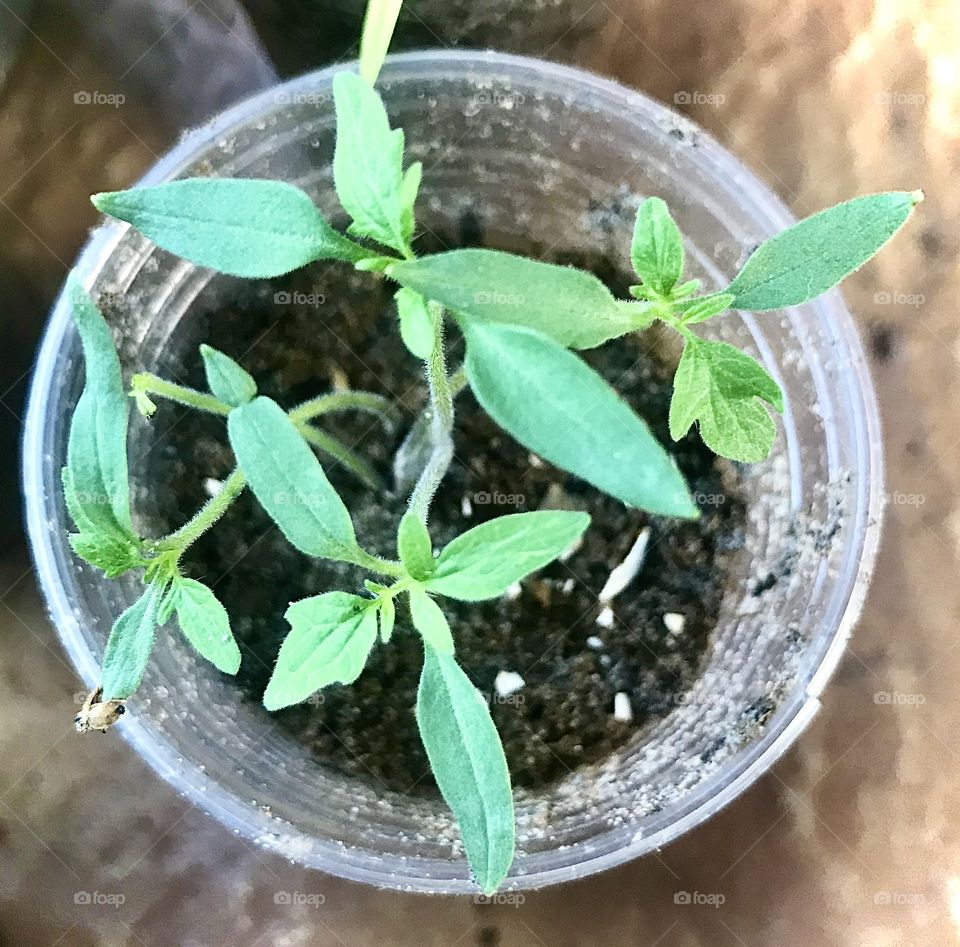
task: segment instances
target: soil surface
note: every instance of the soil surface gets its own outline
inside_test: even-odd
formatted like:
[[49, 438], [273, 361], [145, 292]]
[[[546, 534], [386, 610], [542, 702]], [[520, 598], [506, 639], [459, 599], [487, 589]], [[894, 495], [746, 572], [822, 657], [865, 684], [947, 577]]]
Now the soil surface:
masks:
[[[666, 433], [671, 374], [645, 350], [649, 337], [610, 344], [585, 356], [649, 422], [661, 441], [670, 446], [700, 503], [703, 516], [696, 524], [653, 517], [625, 506], [536, 458], [497, 428], [466, 391], [456, 399], [455, 460], [430, 513], [431, 534], [438, 547], [473, 525], [502, 514], [554, 506], [588, 511], [593, 520], [580, 549], [524, 581], [518, 595], [479, 604], [442, 601], [456, 639], [458, 659], [490, 703], [516, 785], [540, 786], [621, 746], [641, 726], [672, 708], [694, 681], [721, 599], [730, 558], [742, 544], [743, 507], [730, 483], [734, 472], [717, 461], [693, 434], [674, 446]], [[190, 314], [167, 351], [187, 356], [160, 369], [182, 383], [205, 388], [197, 345], [205, 340], [238, 360], [255, 377], [261, 392], [288, 407], [339, 385], [382, 393], [395, 401], [405, 417], [398, 429], [390, 432], [373, 416], [354, 412], [325, 417], [323, 427], [370, 460], [389, 486], [374, 493], [336, 463], [323, 459], [328, 474], [353, 514], [358, 540], [374, 553], [393, 557], [396, 525], [405, 508], [406, 494], [394, 490], [391, 463], [394, 452], [425, 402], [426, 389], [417, 364], [400, 343], [390, 284], [338, 264], [318, 264], [280, 280], [247, 285], [251, 295], [222, 311]], [[423, 654], [421, 644], [402, 608], [392, 641], [376, 647], [356, 684], [330, 687], [305, 704], [282, 711], [277, 717], [323, 764], [402, 792], [435, 792], [412, 712]], [[227, 607], [244, 656], [236, 684], [249, 700], [259, 700], [288, 627], [282, 616], [290, 601], [331, 590], [362, 591], [363, 574], [352, 566], [311, 559], [293, 550], [247, 492], [183, 561], [189, 574], [210, 583]], [[233, 468], [222, 419], [163, 403], [151, 423], [155, 435], [146, 469], [150, 498], [135, 501], [149, 531], [167, 531], [183, 523], [207, 497], [205, 481], [224, 478]], [[648, 552], [639, 574], [604, 615], [597, 596], [612, 571], [647, 526], [650, 530]], [[591, 269], [623, 297], [628, 280], [603, 261], [552, 256]], [[520, 674], [525, 686], [507, 697], [498, 696], [494, 683], [500, 670]], [[614, 714], [618, 693], [629, 699], [632, 721]], [[672, 613], [685, 619], [681, 633], [670, 632], [663, 617]], [[462, 340], [451, 334], [451, 365], [462, 359]], [[481, 242], [469, 221], [456, 244]]]

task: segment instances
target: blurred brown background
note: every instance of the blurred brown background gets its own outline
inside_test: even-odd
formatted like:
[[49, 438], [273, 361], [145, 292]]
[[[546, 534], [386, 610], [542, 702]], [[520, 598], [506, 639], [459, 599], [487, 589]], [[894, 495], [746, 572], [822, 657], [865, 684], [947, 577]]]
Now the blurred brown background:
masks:
[[[579, 883], [527, 895], [522, 905], [481, 906], [468, 899], [427, 899], [380, 892], [292, 867], [253, 848], [174, 795], [116, 736], [74, 739], [71, 726], [78, 686], [38, 600], [20, 531], [15, 462], [26, 372], [49, 305], [95, 216], [86, 195], [128, 185], [175, 139], [179, 129], [281, 76], [352, 55], [360, 3], [207, 0], [50, 3], [0, 0], [0, 544], [0, 945], [477, 945], [740, 945], [944, 945], [958, 942], [960, 893], [958, 549], [960, 545], [960, 356], [957, 259], [960, 110], [960, 7], [948, 0], [713, 0], [663, 0], [411, 2], [402, 45], [492, 45], [574, 62], [611, 75], [691, 114], [771, 185], [800, 216], [862, 191], [923, 187], [928, 197], [912, 227], [844, 288], [869, 346], [884, 415], [891, 496], [880, 566], [858, 631], [812, 727], [773, 772], [712, 821], [656, 856]], [[680, 891], [722, 895], [721, 906], [675, 904]], [[313, 894], [319, 906], [276, 904], [277, 892]], [[100, 892], [102, 904], [76, 904], [78, 892]], [[890, 704], [876, 703], [879, 693], [902, 695]]]

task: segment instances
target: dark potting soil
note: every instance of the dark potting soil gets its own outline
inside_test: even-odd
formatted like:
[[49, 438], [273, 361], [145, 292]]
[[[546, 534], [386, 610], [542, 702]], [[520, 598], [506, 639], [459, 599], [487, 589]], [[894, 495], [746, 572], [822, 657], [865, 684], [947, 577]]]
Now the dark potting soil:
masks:
[[[626, 508], [583, 482], [541, 461], [498, 429], [466, 390], [456, 401], [455, 460], [431, 510], [430, 527], [436, 547], [483, 520], [508, 513], [550, 506], [587, 510], [593, 519], [582, 546], [567, 561], [553, 563], [522, 583], [520, 594], [482, 603], [441, 602], [454, 632], [458, 659], [490, 703], [516, 785], [535, 786], [550, 782], [622, 745], [642, 725], [672, 709], [695, 678], [719, 608], [730, 558], [742, 544], [743, 507], [729, 483], [731, 476], [693, 434], [674, 445], [666, 432], [671, 373], [647, 352], [649, 337], [611, 343], [584, 356], [627, 399], [676, 457], [702, 509], [697, 523], [663, 519]], [[352, 512], [359, 542], [376, 554], [395, 557], [395, 528], [405, 508], [406, 494], [393, 490], [392, 455], [426, 400], [426, 388], [417, 364], [401, 345], [389, 283], [338, 264], [321, 263], [280, 280], [240, 287], [250, 295], [219, 311], [193, 313], [181, 323], [169, 352], [187, 353], [175, 364], [160, 366], [168, 378], [205, 388], [197, 344], [206, 341], [235, 358], [255, 377], [261, 392], [288, 406], [340, 386], [382, 393], [397, 402], [405, 420], [390, 433], [369, 414], [347, 413], [323, 418], [323, 427], [368, 459], [390, 485], [386, 491], [373, 492], [340, 466], [324, 458], [329, 477]], [[401, 607], [396, 633], [388, 645], [377, 644], [355, 685], [329, 687], [308, 702], [278, 713], [278, 720], [327, 766], [402, 792], [434, 792], [413, 712], [423, 648]], [[363, 573], [351, 566], [311, 559], [293, 550], [247, 492], [183, 560], [188, 573], [211, 584], [227, 607], [244, 656], [236, 685], [250, 701], [259, 701], [288, 627], [282, 616], [291, 601], [330, 590], [362, 591]], [[207, 497], [204, 481], [224, 478], [233, 467], [223, 420], [163, 402], [150, 425], [156, 435], [145, 474], [148, 481], [144, 526], [159, 533], [181, 525]], [[646, 557], [638, 576], [613, 602], [613, 617], [602, 615], [597, 595], [645, 526], [651, 529]], [[624, 297], [627, 280], [602, 259], [558, 259], [586, 267]], [[517, 672], [525, 683], [520, 690], [501, 698], [493, 685], [499, 671]], [[615, 694], [629, 698], [632, 722], [614, 716]], [[663, 622], [668, 612], [684, 616], [683, 631], [672, 633]], [[462, 360], [462, 341], [451, 332], [451, 365]]]

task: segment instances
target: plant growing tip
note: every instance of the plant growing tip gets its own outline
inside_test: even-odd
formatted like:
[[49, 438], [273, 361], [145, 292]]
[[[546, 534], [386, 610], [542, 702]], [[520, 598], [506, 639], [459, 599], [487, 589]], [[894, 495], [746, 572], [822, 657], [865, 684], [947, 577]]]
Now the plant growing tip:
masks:
[[[413, 248], [422, 164], [404, 162], [404, 131], [391, 127], [386, 107], [374, 87], [400, 8], [400, 0], [371, 0], [365, 22], [358, 75], [341, 71], [332, 81], [338, 126], [332, 173], [338, 198], [350, 221], [346, 235], [334, 229], [305, 191], [280, 181], [198, 178], [92, 196], [98, 210], [134, 226], [159, 246], [200, 265], [242, 277], [273, 277], [325, 258], [395, 281], [396, 330], [427, 376], [429, 408], [413, 422], [393, 464], [413, 486], [408, 510], [396, 527], [396, 559], [383, 558], [360, 545], [351, 514], [328, 474], [339, 465], [373, 490], [383, 490], [381, 472], [317, 425], [332, 411], [366, 411], [391, 431], [400, 419], [396, 406], [372, 392], [324, 393], [289, 410], [258, 392], [256, 381], [238, 362], [207, 344], [200, 347], [208, 392], [190, 389], [145, 372], [132, 376], [129, 396], [148, 419], [160, 398], [222, 417], [238, 467], [187, 523], [166, 537], [148, 540], [136, 534], [130, 509], [126, 441], [129, 408], [110, 328], [74, 275], [67, 285], [85, 360], [86, 382], [70, 426], [62, 489], [77, 531], [68, 538], [77, 555], [110, 577], [139, 569], [145, 591], [115, 622], [103, 658], [103, 688], [86, 713], [84, 730], [120, 713], [146, 670], [158, 627], [173, 619], [197, 654], [224, 673], [237, 674], [242, 658], [226, 610], [211, 588], [181, 574], [180, 559], [247, 487], [290, 543], [304, 555], [346, 562], [368, 574], [357, 594], [333, 590], [292, 603], [285, 614], [290, 626], [262, 701], [269, 711], [304, 701], [321, 688], [355, 682], [378, 643], [386, 647], [394, 634], [417, 633], [425, 654], [414, 713], [438, 787], [459, 825], [469, 865], [482, 891], [491, 895], [507, 875], [513, 860], [515, 830], [509, 768], [486, 702], [456, 660], [456, 637], [445, 612], [445, 600], [488, 601], [575, 548], [591, 522], [584, 512], [549, 510], [501, 516], [476, 525], [435, 551], [427, 523], [431, 505], [452, 460], [456, 396], [467, 384], [488, 415], [523, 446], [612, 498], [658, 515], [695, 519], [699, 512], [681, 470], [629, 403], [577, 354], [660, 322], [683, 342], [669, 410], [669, 435], [677, 441], [695, 427], [716, 454], [741, 462], [761, 462], [771, 451], [785, 397], [771, 372], [743, 350], [698, 336], [692, 328], [733, 309], [762, 311], [798, 305], [831, 288], [875, 254], [907, 220], [922, 191], [868, 194], [812, 215], [758, 246], [727, 287], [701, 294], [698, 279], [684, 279], [684, 239], [665, 202], [654, 195], [639, 202], [628, 255], [639, 280], [621, 301], [593, 274], [491, 249], [460, 249], [417, 257]], [[449, 372], [444, 333], [452, 320], [467, 340], [464, 367]]]

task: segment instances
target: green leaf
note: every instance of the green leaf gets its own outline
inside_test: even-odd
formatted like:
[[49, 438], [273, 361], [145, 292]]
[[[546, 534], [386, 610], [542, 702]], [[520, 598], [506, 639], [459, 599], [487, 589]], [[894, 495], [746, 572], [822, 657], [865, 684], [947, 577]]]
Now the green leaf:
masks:
[[625, 334], [636, 327], [630, 310], [621, 306], [601, 281], [591, 274], [571, 267], [554, 265], [499, 251], [483, 249], [461, 249], [396, 263], [385, 269], [388, 276], [474, 322], [511, 324], [534, 329], [568, 347], [589, 348]]
[[430, 537], [426, 526], [415, 513], [408, 511], [401, 520], [398, 531], [398, 552], [401, 560], [409, 575], [418, 580], [426, 579], [434, 572], [435, 564]]
[[165, 584], [150, 584], [139, 599], [120, 615], [114, 624], [107, 642], [102, 664], [103, 699], [126, 699], [138, 688], [153, 648], [159, 609], [165, 590]]
[[302, 552], [315, 557], [354, 561], [358, 550], [350, 514], [328, 479], [315, 455], [284, 411], [273, 401], [262, 396], [231, 411], [228, 417], [228, 433], [231, 446], [255, 496], [291, 543]]
[[675, 441], [683, 436], [694, 422], [699, 420], [699, 430], [704, 443], [716, 453], [734, 460], [749, 462], [763, 460], [770, 452], [776, 433], [776, 427], [762, 402], [767, 401], [778, 411], [783, 412], [783, 396], [777, 384], [761, 365], [748, 355], [725, 343], [688, 340], [675, 376], [670, 412], [670, 432]]
[[128, 222], [162, 248], [196, 264], [241, 277], [269, 277], [281, 275], [318, 259], [360, 260], [372, 254], [334, 231], [305, 192], [291, 184], [273, 180], [193, 178], [150, 187], [97, 194], [90, 199], [101, 212]]
[[827, 209], [803, 220], [762, 244], [750, 257], [726, 291], [736, 296], [735, 307], [743, 310], [762, 311], [797, 305], [818, 296], [835, 285], [870, 259], [896, 232], [907, 220], [913, 207], [923, 198], [922, 191], [881, 193], [856, 198]]
[[423, 670], [418, 691], [416, 715], [421, 736], [437, 785], [459, 824], [468, 861], [479, 886], [487, 894], [493, 893], [508, 872], [513, 859], [515, 832], [510, 778], [502, 746], [485, 701], [452, 657], [426, 646]]
[[430, 357], [434, 343], [434, 328], [433, 319], [425, 299], [415, 291], [404, 287], [397, 291], [395, 298], [398, 309], [401, 337], [407, 349], [416, 357], [425, 361]]
[[511, 326], [470, 324], [467, 328], [466, 372], [472, 388], [481, 406], [513, 437], [546, 460], [578, 476], [625, 503], [659, 514], [692, 518], [698, 515], [685, 483], [672, 458], [656, 440], [647, 426], [601, 377], [576, 356], [553, 341], [526, 329]]
[[388, 50], [402, 4], [402, 0], [368, 0], [361, 36], [359, 62], [360, 75], [373, 86], [376, 81]]
[[200, 351], [203, 359], [208, 387], [215, 397], [229, 405], [236, 407], [251, 401], [257, 395], [257, 387], [253, 378], [235, 361], [223, 353], [207, 345], [200, 345]]
[[423, 589], [412, 588], [409, 593], [410, 611], [415, 629], [420, 633], [427, 645], [440, 653], [453, 655], [454, 651], [454, 643], [448, 622], [442, 610]]
[[538, 511], [497, 517], [471, 529], [457, 537], [440, 552], [433, 575], [427, 581], [428, 590], [466, 601], [478, 601], [502, 595], [510, 585], [547, 564], [571, 547], [589, 525], [590, 517], [585, 513], [562, 511]]
[[352, 73], [340, 72], [334, 77], [333, 86], [337, 123], [337, 133], [333, 165], [335, 185], [340, 202], [353, 219], [349, 232], [371, 238], [402, 253], [406, 245], [404, 216], [403, 173], [403, 130], [391, 130], [383, 102], [369, 83]]
[[374, 601], [342, 592], [329, 592], [293, 603], [284, 615], [292, 628], [281, 647], [275, 668], [262, 700], [267, 710], [276, 710], [302, 701], [318, 690], [334, 682], [349, 684], [356, 680], [362, 671], [377, 634], [377, 609]]
[[631, 249], [631, 258], [633, 266], [645, 285], [652, 288], [659, 295], [668, 295], [682, 274], [684, 262], [684, 248], [681, 234], [664, 201], [656, 197], [649, 197], [641, 203], [637, 213]]
[[140, 543], [134, 532], [130, 510], [127, 458], [127, 433], [129, 406], [123, 387], [120, 366], [109, 327], [75, 276], [70, 275], [67, 288], [75, 323], [80, 335], [85, 361], [85, 384], [71, 420], [67, 449], [67, 463], [61, 474], [67, 508], [80, 533], [71, 540], [78, 555], [114, 576], [140, 562]]
[[380, 600], [378, 612], [380, 638], [383, 643], [388, 643], [392, 635], [395, 624], [396, 610], [392, 598], [387, 597]]
[[401, 205], [403, 232], [406, 242], [409, 243], [413, 236], [415, 228], [415, 204], [422, 178], [423, 169], [422, 162], [413, 162], [405, 171], [401, 185]]
[[728, 293], [719, 293], [690, 300], [688, 304], [676, 307], [681, 318], [681, 322], [686, 325], [698, 324], [711, 318], [729, 309], [736, 297]]
[[223, 672], [229, 674], [237, 674], [241, 663], [241, 652], [231, 632], [228, 613], [210, 588], [196, 580], [179, 577], [174, 580], [170, 606], [176, 613], [180, 629], [199, 654]]

